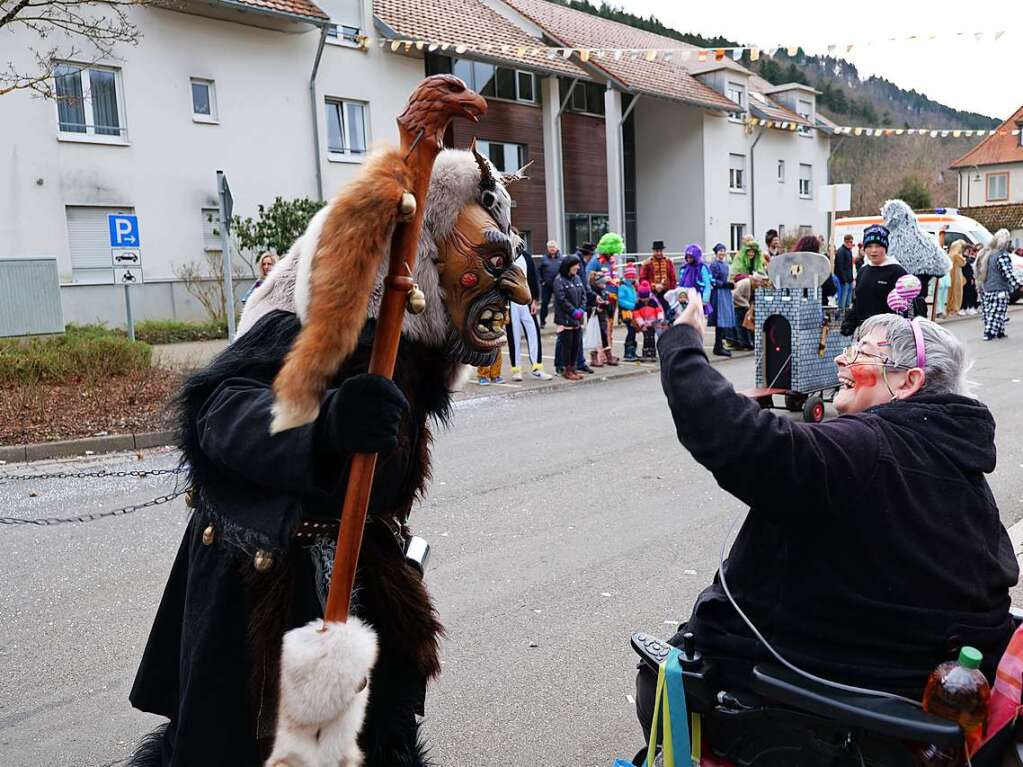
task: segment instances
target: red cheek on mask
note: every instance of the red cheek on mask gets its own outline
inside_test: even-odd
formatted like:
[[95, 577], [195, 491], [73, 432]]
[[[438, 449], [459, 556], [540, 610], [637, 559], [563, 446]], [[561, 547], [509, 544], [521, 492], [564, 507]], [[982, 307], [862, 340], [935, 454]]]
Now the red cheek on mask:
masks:
[[877, 383], [877, 374], [873, 369], [863, 366], [852, 366], [850, 370], [853, 379], [857, 388], [862, 387], [874, 387]]
[[478, 276], [472, 272], [465, 272], [460, 279], [460, 284], [465, 288], [470, 288], [475, 287], [478, 283]]

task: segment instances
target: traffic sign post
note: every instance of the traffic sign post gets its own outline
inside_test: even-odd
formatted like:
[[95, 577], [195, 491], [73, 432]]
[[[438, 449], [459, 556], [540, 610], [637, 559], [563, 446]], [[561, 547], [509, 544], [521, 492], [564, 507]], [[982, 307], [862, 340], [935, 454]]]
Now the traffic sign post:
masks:
[[223, 272], [225, 300], [225, 310], [229, 340], [233, 341], [235, 334], [235, 312], [229, 236], [231, 218], [233, 210], [233, 199], [224, 171], [217, 170], [217, 184], [219, 203], [220, 231], [222, 243]]
[[818, 205], [829, 215], [828, 222], [828, 242], [833, 238], [832, 227], [838, 211], [847, 211], [851, 209], [851, 184], [836, 184], [824, 185], [820, 187], [818, 197]]
[[130, 285], [143, 285], [143, 277], [140, 236], [137, 215], [109, 214], [108, 219], [108, 227], [114, 283], [123, 285], [125, 298], [126, 322], [130, 341], [135, 341], [135, 332], [131, 301]]

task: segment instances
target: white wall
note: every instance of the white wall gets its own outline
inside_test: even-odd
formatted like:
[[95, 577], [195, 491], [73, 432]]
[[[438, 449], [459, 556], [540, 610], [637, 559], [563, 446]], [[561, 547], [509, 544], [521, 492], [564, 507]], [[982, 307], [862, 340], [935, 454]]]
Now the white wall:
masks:
[[701, 240], [704, 235], [705, 200], [702, 187], [704, 182], [702, 129], [703, 119], [701, 110], [642, 96], [632, 112], [635, 125], [637, 241], [633, 249], [646, 252], [654, 239], [664, 240], [668, 249], [677, 252], [690, 242]]
[[[1023, 162], [997, 165], [989, 165], [959, 170], [959, 206], [964, 207], [1018, 203], [1023, 202]], [[987, 176], [994, 173], [1008, 173], [1008, 199], [989, 201], [986, 194], [987, 188]]]
[[[732, 224], [745, 224], [747, 234], [751, 234], [750, 223], [751, 198], [749, 180], [750, 163], [749, 152], [750, 141], [743, 124], [729, 120], [726, 116], [708, 112], [703, 114], [704, 170], [704, 193], [706, 201], [706, 212], [703, 234], [696, 240], [709, 249], [718, 241], [730, 246], [730, 228]], [[729, 189], [730, 154], [744, 155], [745, 159], [745, 188], [742, 192]]]
[[[767, 229], [778, 229], [783, 224], [786, 232], [797, 232], [799, 226], [811, 226], [816, 234], [826, 234], [827, 214], [819, 210], [817, 197], [819, 187], [828, 183], [827, 168], [829, 153], [829, 139], [816, 131], [807, 138], [795, 132], [773, 129], [758, 129], [764, 132], [755, 150], [756, 218], [754, 235], [762, 243]], [[799, 198], [799, 163], [812, 164], [812, 199]], [[777, 182], [777, 167], [779, 159], [785, 162], [785, 183]]]
[[[327, 161], [323, 96], [352, 98], [369, 102], [369, 141], [397, 141], [395, 119], [424, 70], [422, 61], [380, 51], [326, 45], [316, 86], [321, 152], [314, 151], [309, 81], [319, 40], [319, 31], [276, 31], [149, 7], [130, 9], [144, 36], [140, 46], [123, 48], [111, 65], [120, 67], [127, 141], [124, 146], [58, 140], [56, 104], [20, 92], [0, 98], [0, 258], [24, 255], [56, 255], [62, 282], [72, 280], [65, 205], [133, 206], [139, 218], [146, 281], [175, 280], [175, 268], [203, 254], [202, 207], [216, 207], [215, 170], [224, 169], [232, 186], [236, 213], [248, 217], [275, 198], [316, 197], [316, 162], [322, 163], [326, 197], [358, 172], [358, 164]], [[65, 311], [68, 321], [121, 316], [119, 294], [108, 289], [75, 287], [64, 292]], [[138, 290], [137, 317], [195, 316], [196, 311], [181, 291], [155, 287]], [[190, 76], [215, 80], [219, 125], [197, 123], [192, 120]], [[24, 50], [36, 41], [28, 35], [14, 36], [14, 49]], [[364, 0], [364, 30], [372, 31], [368, 0]]]

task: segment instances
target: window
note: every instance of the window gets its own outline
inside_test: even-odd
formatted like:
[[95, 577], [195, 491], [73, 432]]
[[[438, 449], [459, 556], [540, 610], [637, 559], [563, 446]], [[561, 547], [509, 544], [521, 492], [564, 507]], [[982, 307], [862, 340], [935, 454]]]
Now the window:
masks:
[[324, 0], [318, 4], [330, 17], [331, 23], [327, 28], [327, 34], [326, 41], [333, 44], [351, 47], [359, 47], [360, 41], [362, 18], [362, 7], [361, 0]]
[[745, 235], [745, 224], [739, 223], [734, 223], [730, 225], [730, 250], [734, 251], [738, 251], [742, 244], [742, 241]]
[[[729, 81], [726, 85], [726, 94], [727, 98], [741, 106], [745, 111], [746, 105], [746, 94], [745, 87], [741, 84]], [[743, 122], [743, 114], [740, 112], [736, 112], [729, 115], [730, 120], [739, 122]]]
[[800, 164], [799, 169], [799, 187], [798, 192], [800, 198], [808, 199], [812, 198], [812, 165], [808, 164]]
[[536, 103], [536, 92], [535, 75], [530, 72], [495, 66], [487, 63], [453, 58], [451, 72], [464, 81], [471, 88], [486, 97], [531, 103]]
[[526, 254], [529, 255], [533, 253], [532, 246], [532, 235], [530, 230], [519, 230], [518, 234], [522, 241]]
[[[813, 104], [810, 100], [799, 99], [797, 103], [797, 113], [812, 125], [814, 121], [813, 118]], [[801, 136], [812, 136], [812, 128], [809, 127], [799, 126], [798, 131]]]
[[220, 222], [219, 218], [220, 214], [218, 208], [201, 208], [202, 220], [203, 244], [204, 251], [211, 252], [222, 253], [222, 242], [220, 234]]
[[785, 160], [778, 160], [777, 165], [777, 179], [778, 183], [785, 183]]
[[193, 121], [204, 123], [218, 123], [218, 117], [214, 81], [197, 78], [191, 78], [191, 85], [192, 106], [193, 114]]
[[366, 121], [365, 116], [367, 105], [361, 102], [327, 99], [326, 104], [327, 144], [329, 159], [337, 161], [350, 161], [360, 159], [367, 151]]
[[572, 93], [570, 103], [565, 107], [570, 111], [602, 116], [605, 112], [604, 105], [604, 95], [605, 89], [601, 84], [581, 81], [577, 81], [575, 87], [572, 89], [572, 80], [568, 78], [562, 78], [560, 82], [560, 93], [563, 100], [571, 87]]
[[566, 217], [568, 240], [568, 252], [572, 252], [585, 242], [597, 242], [601, 236], [609, 231], [609, 217], [605, 214], [568, 213]]
[[744, 191], [746, 159], [744, 155], [736, 154], [729, 154], [730, 165], [729, 170], [729, 189], [733, 191]]
[[66, 206], [66, 213], [73, 282], [89, 284], [112, 284], [113, 278], [111, 253], [108, 224], [108, 214], [134, 214], [133, 207], [114, 208], [86, 206]]
[[526, 145], [522, 144], [496, 142], [480, 140], [476, 142], [478, 151], [489, 158], [499, 172], [506, 173], [514, 172], [526, 164]]
[[70, 63], [61, 63], [56, 66], [54, 73], [59, 130], [61, 137], [97, 141], [103, 143], [123, 143], [126, 133], [120, 85], [120, 70], [112, 68], [95, 66], [86, 68]]
[[993, 201], [1008, 200], [1008, 186], [1009, 174], [1007, 173], [991, 173], [986, 175], [986, 197], [987, 201]]

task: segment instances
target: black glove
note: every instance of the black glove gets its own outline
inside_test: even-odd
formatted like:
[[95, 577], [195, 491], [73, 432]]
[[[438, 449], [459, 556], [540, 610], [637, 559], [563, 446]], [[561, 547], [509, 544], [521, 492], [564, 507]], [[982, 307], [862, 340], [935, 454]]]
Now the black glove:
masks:
[[323, 436], [339, 451], [351, 453], [389, 453], [396, 448], [402, 418], [409, 412], [410, 406], [403, 392], [389, 379], [378, 375], [362, 374], [345, 380], [334, 396], [325, 415]]
[[725, 289], [729, 289], [730, 290], [735, 288], [734, 283], [730, 281], [726, 281], [723, 286]]
[[855, 321], [850, 317], [850, 313], [847, 311], [845, 318], [844, 318], [840, 328], [840, 334], [844, 336], [852, 336], [855, 332], [857, 327]]

